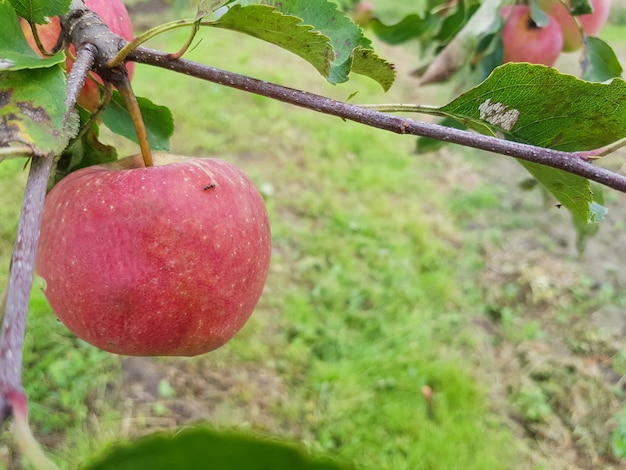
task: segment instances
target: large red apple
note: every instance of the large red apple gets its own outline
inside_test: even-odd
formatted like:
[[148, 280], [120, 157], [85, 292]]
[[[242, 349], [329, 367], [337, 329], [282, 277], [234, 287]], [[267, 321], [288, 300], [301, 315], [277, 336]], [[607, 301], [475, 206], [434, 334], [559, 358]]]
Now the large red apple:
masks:
[[549, 17], [548, 25], [544, 27], [538, 27], [531, 18], [529, 6], [525, 5], [503, 6], [501, 13], [507, 21], [502, 30], [502, 37], [504, 53], [503, 62], [526, 62], [551, 66], [555, 63], [561, 52], [563, 41], [561, 30], [555, 19]]
[[[564, 39], [563, 46], [563, 51], [568, 52], [578, 50], [582, 45], [582, 35], [575, 21], [569, 11], [567, 7], [558, 0], [540, 0], [540, 5], [542, 9], [557, 20], [560, 25]], [[596, 36], [600, 33], [608, 18], [610, 11], [611, 0], [590, 0], [593, 8], [593, 13], [578, 16], [577, 18], [586, 34], [590, 36]]]
[[124, 355], [197, 355], [219, 348], [237, 333], [252, 313], [264, 288], [270, 262], [271, 240], [268, 216], [262, 198], [249, 178], [232, 164], [218, 159], [192, 158], [155, 154], [155, 167], [143, 167], [140, 156], [129, 157], [113, 164], [93, 166], [76, 171], [63, 179], [51, 190], [45, 202], [36, 271], [45, 280], [45, 294], [53, 310], [64, 324], [80, 338], [103, 350]]
[[[86, 6], [98, 14], [113, 32], [130, 41], [134, 38], [132, 24], [127, 10], [121, 0], [85, 0]], [[55, 47], [61, 31], [59, 17], [53, 17], [47, 25], [37, 25], [38, 34], [44, 48], [48, 51]], [[100, 97], [98, 85], [88, 78], [78, 98], [78, 103], [86, 109], [93, 111], [98, 107]], [[21, 23], [22, 29], [27, 41], [34, 51], [39, 53], [29, 25], [22, 19]], [[134, 72], [134, 63], [128, 62], [127, 67], [131, 79]], [[69, 72], [73, 64], [72, 60], [68, 57], [66, 67]], [[73, 46], [70, 53], [75, 54]], [[96, 74], [97, 79], [101, 82], [100, 78]]]

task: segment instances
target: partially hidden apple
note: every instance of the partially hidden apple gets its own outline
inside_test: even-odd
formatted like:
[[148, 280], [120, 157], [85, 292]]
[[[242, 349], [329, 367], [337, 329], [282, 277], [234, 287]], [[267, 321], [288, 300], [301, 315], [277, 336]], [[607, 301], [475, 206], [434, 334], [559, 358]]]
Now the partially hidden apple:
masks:
[[36, 265], [38, 275], [43, 278], [45, 295], [58, 318], [77, 336], [103, 350], [123, 355], [154, 356], [168, 355], [191, 356], [202, 354], [222, 346], [236, 334], [252, 314], [264, 288], [270, 263], [271, 239], [269, 222], [263, 199], [249, 178], [231, 163], [219, 159], [186, 157], [154, 153], [155, 166], [145, 167], [140, 155], [130, 157], [111, 164], [91, 166], [70, 174], [55, 185], [46, 198]]
[[502, 38], [504, 53], [503, 62], [526, 62], [551, 66], [556, 62], [562, 50], [563, 40], [561, 29], [555, 19], [548, 16], [549, 20], [548, 25], [541, 27], [537, 26], [532, 19], [530, 7], [526, 5], [504, 6], [501, 11], [502, 17], [507, 20], [502, 30]]
[[[582, 47], [582, 35], [574, 19], [565, 5], [558, 0], [539, 0], [540, 7], [548, 14], [556, 19], [561, 28], [564, 40], [563, 45], [563, 52], [569, 52], [576, 51]], [[591, 4], [593, 8], [593, 13], [576, 16], [585, 33], [589, 36], [597, 36], [604, 26], [607, 21], [610, 12], [611, 0], [591, 0]]]
[[363, 28], [367, 27], [374, 15], [374, 6], [370, 2], [364, 1], [359, 1], [354, 10], [353, 15], [353, 21], [358, 25]]
[[[122, 0], [85, 0], [86, 6], [98, 14], [114, 33], [129, 41], [134, 38], [132, 24], [127, 10]], [[59, 17], [53, 17], [48, 24], [37, 26], [38, 35], [42, 44], [47, 51], [51, 50], [56, 44], [61, 32]], [[78, 104], [92, 112], [97, 108], [100, 98], [98, 85], [88, 78], [78, 98]], [[20, 25], [28, 43], [35, 52], [39, 53], [30, 27], [26, 21], [22, 19]], [[126, 64], [130, 78], [134, 74], [134, 63], [130, 62]], [[72, 59], [68, 56], [65, 69], [70, 70], [73, 63]], [[75, 54], [73, 46], [70, 53]], [[101, 79], [94, 74], [101, 84]]]

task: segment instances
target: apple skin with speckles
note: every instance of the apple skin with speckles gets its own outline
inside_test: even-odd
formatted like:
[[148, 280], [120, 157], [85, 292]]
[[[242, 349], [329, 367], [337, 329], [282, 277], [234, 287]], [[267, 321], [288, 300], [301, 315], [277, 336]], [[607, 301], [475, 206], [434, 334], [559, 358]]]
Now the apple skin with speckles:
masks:
[[253, 312], [263, 291], [269, 269], [271, 249], [270, 227], [264, 201], [250, 179], [231, 163], [217, 159], [154, 154], [155, 166], [144, 167], [140, 155], [132, 156], [111, 164], [91, 166], [70, 174], [53, 187], [45, 201], [37, 261], [37, 274], [43, 278], [45, 295], [58, 318], [78, 337], [103, 350], [123, 355], [148, 356], [195, 356], [219, 348], [239, 331]]

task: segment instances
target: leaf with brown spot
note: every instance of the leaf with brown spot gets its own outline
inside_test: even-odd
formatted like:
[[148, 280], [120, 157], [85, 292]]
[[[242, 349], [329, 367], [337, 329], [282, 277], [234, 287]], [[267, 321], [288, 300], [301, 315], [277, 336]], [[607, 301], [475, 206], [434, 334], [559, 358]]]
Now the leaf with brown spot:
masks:
[[68, 142], [70, 137], [63, 128], [63, 119], [65, 111], [64, 100], [66, 84], [63, 70], [59, 66], [49, 68], [8, 72], [0, 72], [0, 147], [6, 147], [16, 143], [25, 144], [31, 147], [37, 155], [43, 155], [51, 152], [58, 154], [64, 149]]

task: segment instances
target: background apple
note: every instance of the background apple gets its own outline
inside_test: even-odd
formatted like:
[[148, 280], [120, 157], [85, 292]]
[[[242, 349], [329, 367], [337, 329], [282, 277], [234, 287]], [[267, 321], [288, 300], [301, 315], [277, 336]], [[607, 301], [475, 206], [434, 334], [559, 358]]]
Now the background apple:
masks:
[[[85, 0], [86, 6], [98, 14], [101, 18], [111, 29], [115, 33], [130, 41], [134, 38], [132, 24], [127, 10], [121, 0]], [[44, 47], [48, 51], [52, 49], [57, 42], [61, 29], [58, 17], [53, 17], [47, 25], [37, 25], [38, 34]], [[78, 104], [92, 112], [97, 108], [100, 98], [98, 85], [88, 78], [78, 98]], [[21, 22], [22, 30], [29, 44], [35, 52], [39, 53], [29, 25], [23, 18]], [[128, 62], [127, 67], [131, 79], [134, 72], [134, 63]], [[71, 70], [72, 60], [68, 57], [66, 63], [67, 70]], [[70, 51], [75, 54], [73, 46]], [[94, 74], [100, 82], [102, 81]]]
[[46, 198], [36, 270], [46, 283], [45, 294], [52, 308], [62, 322], [79, 337], [103, 350], [126, 355], [196, 355], [216, 349], [233, 337], [249, 318], [261, 295], [269, 268], [271, 245], [270, 227], [263, 199], [247, 176], [230, 163], [221, 160], [154, 154], [155, 166], [145, 168], [139, 155], [109, 165], [93, 166], [72, 173], [57, 184]]
[[370, 2], [364, 1], [359, 1], [355, 8], [353, 15], [353, 21], [364, 29], [368, 25], [373, 17], [374, 13], [374, 6]]
[[504, 6], [501, 11], [502, 16], [507, 21], [502, 30], [502, 37], [504, 53], [503, 62], [526, 62], [551, 66], [555, 63], [561, 52], [563, 43], [561, 28], [555, 19], [549, 16], [549, 24], [544, 27], [538, 27], [530, 17], [530, 7], [526, 5]]
[[[563, 36], [563, 51], [568, 52], [578, 50], [582, 45], [582, 36], [578, 27], [567, 7], [557, 0], [540, 0], [540, 5], [543, 10], [556, 19], [561, 28]], [[610, 11], [611, 0], [590, 0], [593, 8], [593, 13], [579, 16], [577, 18], [586, 34], [590, 36], [597, 36], [607, 21]]]

